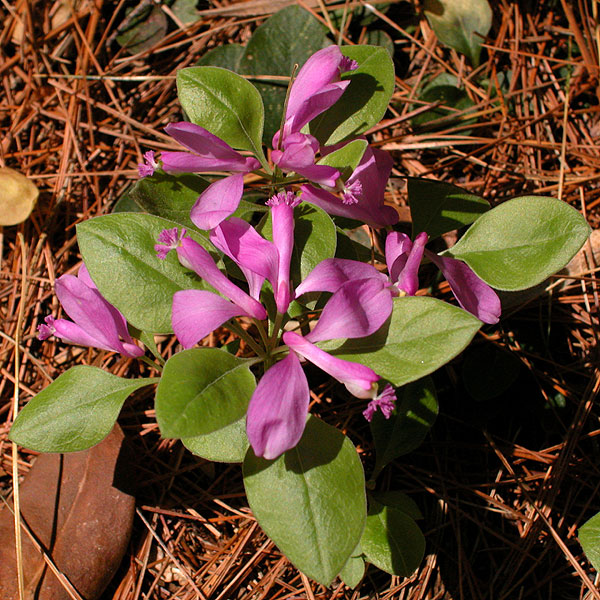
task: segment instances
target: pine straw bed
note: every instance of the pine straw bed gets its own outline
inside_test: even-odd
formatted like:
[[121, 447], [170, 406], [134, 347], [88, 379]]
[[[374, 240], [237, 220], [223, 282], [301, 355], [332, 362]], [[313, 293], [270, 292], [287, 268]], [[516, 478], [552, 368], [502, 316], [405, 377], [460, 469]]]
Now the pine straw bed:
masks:
[[[462, 359], [453, 362], [436, 376], [442, 413], [422, 447], [385, 470], [378, 485], [407, 491], [422, 509], [427, 540], [426, 559], [410, 579], [391, 577], [372, 568], [355, 591], [337, 581], [327, 590], [300, 575], [261, 531], [246, 504], [239, 466], [208, 463], [189, 454], [178, 442], [161, 439], [153, 416], [151, 391], [134, 396], [126, 405], [120, 421], [136, 448], [140, 482], [134, 534], [121, 569], [103, 597], [117, 599], [353, 599], [549, 599], [600, 598], [593, 569], [584, 558], [576, 537], [577, 528], [600, 509], [598, 394], [598, 294], [593, 257], [589, 251], [569, 280], [554, 279], [550, 292], [519, 303], [490, 335], [479, 334], [474, 343], [489, 341], [511, 352], [523, 364], [517, 388], [489, 403], [475, 403], [467, 397], [460, 378]], [[171, 19], [170, 33], [149, 51], [131, 57], [114, 40], [116, 29], [125, 18], [124, 2], [81, 0], [67, 21], [51, 26], [59, 3], [1, 2], [0, 164], [23, 171], [41, 188], [40, 200], [29, 221], [3, 231], [0, 300], [3, 333], [0, 342], [0, 480], [4, 494], [10, 490], [11, 450], [7, 437], [12, 418], [14, 342], [21, 273], [17, 231], [26, 236], [28, 289], [22, 343], [20, 395], [23, 404], [70, 365], [95, 364], [119, 375], [137, 375], [140, 368], [124, 357], [35, 338], [37, 323], [58, 307], [51, 288], [57, 275], [77, 270], [79, 259], [74, 226], [85, 219], [108, 212], [136, 176], [136, 165], [145, 150], [172, 147], [162, 127], [181, 117], [174, 86], [175, 69], [194, 64], [210, 47], [245, 41], [270, 10], [285, 3], [211, 1], [211, 11], [185, 30]], [[398, 26], [409, 5], [395, 4], [379, 21], [396, 42], [397, 87], [387, 119], [371, 132], [371, 141], [393, 153], [396, 163], [388, 198], [408, 221], [403, 176], [425, 176], [457, 184], [494, 202], [531, 193], [560, 197], [584, 213], [594, 229], [598, 227], [600, 165], [598, 88], [600, 31], [593, 1], [518, 3], [504, 0], [494, 5], [494, 23], [481, 68], [491, 80], [511, 71], [510, 85], [497, 101], [467, 77], [473, 73], [455, 52], [441, 46], [424, 20], [408, 31]], [[476, 125], [460, 114], [447, 128], [419, 131], [411, 126], [411, 114], [420, 109], [415, 90], [424, 78], [445, 71], [463, 80], [479, 116]], [[359, 417], [359, 408], [328, 381], [316, 382], [313, 409], [348, 433], [368, 463], [373, 457], [367, 428]], [[326, 24], [324, 2], [300, 3]], [[19, 470], [24, 476], [36, 455], [20, 449]], [[347, 43], [358, 42], [363, 31], [354, 22]], [[433, 291], [444, 298], [448, 291], [442, 284]]]

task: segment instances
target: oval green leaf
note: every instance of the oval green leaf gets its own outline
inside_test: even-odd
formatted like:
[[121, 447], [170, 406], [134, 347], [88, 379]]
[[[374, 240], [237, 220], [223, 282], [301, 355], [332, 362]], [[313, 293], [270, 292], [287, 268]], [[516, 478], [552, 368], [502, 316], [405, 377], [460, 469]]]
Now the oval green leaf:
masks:
[[235, 357], [226, 351], [214, 348], [195, 348], [175, 354], [167, 361], [156, 394], [156, 417], [163, 437], [187, 438], [217, 431], [233, 423], [245, 415], [249, 401], [255, 388], [255, 379], [249, 368], [248, 360]]
[[183, 445], [195, 455], [215, 462], [240, 463], [244, 460], [249, 444], [246, 433], [246, 420], [244, 415], [243, 417], [224, 427], [215, 431], [209, 433], [187, 438], [182, 438]]
[[110, 433], [125, 400], [131, 393], [140, 388], [158, 382], [157, 378], [135, 379], [126, 379], [118, 377], [95, 367], [79, 365], [71, 368], [33, 398], [19, 414], [10, 431], [9, 438], [14, 442], [26, 448], [40, 452], [70, 452], [84, 450], [100, 442]]
[[[148, 214], [119, 213], [92, 218], [77, 225], [77, 238], [84, 261], [94, 282], [103, 296], [120, 311], [131, 324], [138, 329], [154, 333], [171, 333], [171, 311], [173, 294], [177, 291], [191, 288], [204, 289], [205, 285], [189, 271], [180, 265], [175, 252], [171, 252], [165, 260], [158, 259], [153, 248], [162, 229], [177, 227], [177, 223]], [[189, 232], [190, 236], [208, 249], [212, 249], [211, 243], [198, 232]]]
[[361, 547], [367, 560], [389, 574], [406, 577], [412, 574], [419, 565], [423, 558], [425, 550], [425, 539], [420, 529], [414, 520], [407, 514], [397, 509], [372, 502], [367, 518], [364, 534], [361, 539]]
[[249, 82], [242, 77], [228, 70], [218, 67], [203, 66], [183, 68], [177, 72], [177, 87], [179, 100], [190, 121], [203, 127], [233, 147], [252, 152], [265, 165], [266, 161], [262, 149], [262, 137], [264, 121], [264, 109], [261, 97], [257, 89]]
[[366, 506], [363, 468], [359, 457], [351, 441], [339, 431], [314, 417], [310, 417], [301, 440], [296, 447], [273, 461], [257, 458], [250, 448], [244, 463], [244, 482], [249, 504], [263, 530], [298, 569], [326, 587], [342, 569], [359, 542], [365, 524]]
[[510, 291], [522, 290], [536, 285], [565, 266], [581, 247], [590, 233], [590, 227], [579, 212], [564, 202], [552, 198], [533, 196], [525, 196], [504, 202], [481, 216], [446, 254], [466, 262], [481, 279], [496, 289]]
[[397, 388], [431, 373], [454, 358], [466, 347], [482, 324], [478, 319], [461, 309], [434, 298], [416, 296], [395, 298], [392, 316], [380, 330], [370, 336], [364, 338], [318, 343], [319, 346], [341, 358], [365, 364]]
[[309, 131], [324, 145], [332, 145], [361, 134], [379, 122], [384, 115], [393, 92], [395, 81], [393, 60], [385, 49], [377, 46], [358, 45], [354, 46], [344, 46], [340, 48], [344, 55], [358, 62], [358, 68], [342, 75], [342, 80], [350, 79], [351, 83], [336, 104], [309, 123]]
[[368, 144], [366, 140], [354, 140], [327, 155], [317, 162], [318, 164], [331, 166], [339, 170], [344, 181], [350, 177], [362, 158]]
[[408, 178], [408, 196], [413, 224], [412, 228], [413, 238], [421, 232], [427, 232], [430, 240], [434, 239], [447, 232], [471, 224], [490, 208], [487, 201], [456, 186], [438, 181], [413, 178]]
[[578, 534], [579, 541], [584, 551], [587, 558], [596, 570], [596, 571], [600, 572], [600, 513], [598, 513], [590, 519], [579, 529]]
[[464, 54], [474, 66], [478, 66], [483, 38], [488, 34], [492, 23], [492, 12], [487, 0], [424, 0], [424, 11], [429, 23], [440, 41], [444, 44]]
[[151, 176], [139, 179], [129, 191], [128, 196], [147, 213], [171, 220], [193, 230], [198, 230], [190, 218], [190, 211], [200, 195], [209, 185], [208, 181], [194, 174], [170, 174], [158, 172]]

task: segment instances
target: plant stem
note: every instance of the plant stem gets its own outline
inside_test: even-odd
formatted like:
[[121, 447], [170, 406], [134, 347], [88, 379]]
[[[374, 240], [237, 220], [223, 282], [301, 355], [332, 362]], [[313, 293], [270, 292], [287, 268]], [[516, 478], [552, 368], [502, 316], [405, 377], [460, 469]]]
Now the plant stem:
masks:
[[152, 360], [146, 356], [142, 356], [138, 358], [152, 368], [160, 372], [164, 371], [163, 370], [163, 366], [159, 364], [156, 363]]
[[260, 347], [252, 337], [235, 321], [231, 320], [226, 325], [227, 328], [234, 333], [244, 340], [255, 352], [259, 357], [263, 358], [265, 357], [265, 353], [264, 349]]

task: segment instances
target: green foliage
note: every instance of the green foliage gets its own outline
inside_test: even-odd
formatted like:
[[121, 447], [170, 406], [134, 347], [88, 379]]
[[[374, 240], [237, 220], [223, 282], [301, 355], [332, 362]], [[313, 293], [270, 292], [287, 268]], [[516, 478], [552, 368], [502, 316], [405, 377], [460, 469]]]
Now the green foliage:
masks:
[[491, 286], [500, 290], [514, 291], [531, 287], [541, 282], [565, 266], [581, 247], [590, 233], [590, 228], [583, 216], [568, 204], [552, 198], [533, 196], [525, 196], [504, 202], [481, 216], [468, 230], [455, 246], [446, 252], [449, 256], [465, 261], [478, 276]]
[[410, 452], [418, 447], [433, 424], [438, 414], [438, 406], [434, 384], [429, 376], [410, 383], [402, 387], [397, 393], [396, 411], [388, 420], [378, 411], [374, 414], [371, 426], [376, 452], [376, 462], [372, 478], [376, 477], [379, 472], [390, 462], [399, 457]]
[[425, 539], [419, 527], [411, 517], [401, 510], [372, 501], [368, 513], [366, 525], [361, 541], [361, 546], [366, 559], [379, 568], [390, 574], [407, 577], [418, 567], [424, 555], [425, 547]]
[[340, 579], [349, 587], [353, 589], [357, 587], [364, 575], [365, 569], [365, 564], [364, 559], [360, 556], [351, 556], [348, 560], [339, 574]]
[[459, 354], [469, 343], [481, 325], [479, 320], [466, 311], [430, 297], [415, 296], [395, 298], [392, 316], [380, 330], [368, 337], [319, 343], [321, 347], [344, 359], [361, 363], [371, 368], [382, 377], [397, 387], [418, 379], [433, 372]]
[[368, 144], [366, 140], [354, 140], [322, 158], [318, 163], [319, 164], [331, 166], [339, 170], [344, 181], [348, 179], [361, 160]]
[[[458, 79], [454, 75], [446, 73], [442, 73], [427, 84], [420, 92], [418, 97], [421, 102], [432, 104], [438, 103], [438, 105], [413, 117], [412, 122], [414, 126], [435, 125], [446, 128], [455, 125], [475, 123], [476, 119], [463, 118], [461, 114], [473, 107], [474, 103], [463, 88], [459, 87]], [[470, 130], [463, 129], [460, 134], [468, 135]], [[417, 104], [414, 109], [423, 105]]]
[[117, 42], [131, 54], [136, 54], [150, 49], [162, 39], [163, 39], [167, 31], [168, 24], [166, 16], [160, 6], [144, 2], [141, 2], [129, 12], [124, 22], [118, 29]]
[[[239, 74], [254, 76], [290, 77], [296, 64], [301, 67], [312, 54], [330, 43], [325, 36], [326, 28], [306, 10], [294, 5], [282, 9], [269, 18], [264, 24], [257, 28], [247, 45], [239, 63]], [[280, 128], [288, 81], [275, 79], [270, 81], [258, 81], [254, 82], [262, 97], [266, 111], [264, 141], [269, 146], [274, 133]]]
[[492, 12], [487, 0], [424, 0], [424, 11], [429, 23], [440, 41], [444, 44], [463, 54], [469, 59], [473, 66], [479, 66], [482, 39], [488, 34], [492, 23]]
[[244, 482], [249, 504], [261, 527], [296, 567], [321, 584], [328, 585], [344, 566], [359, 542], [365, 524], [366, 506], [363, 469], [358, 454], [349, 439], [336, 429], [311, 416], [308, 421], [302, 438], [298, 445], [273, 461], [257, 458], [250, 448], [244, 463]]
[[[156, 417], [163, 437], [188, 438], [217, 431], [243, 418], [256, 385], [254, 376], [249, 369], [249, 361], [234, 356], [224, 350], [213, 348], [194, 348], [173, 355], [166, 363], [156, 394]], [[235, 428], [226, 434], [236, 435]]]
[[190, 121], [205, 128], [234, 148], [251, 151], [266, 166], [266, 161], [261, 146], [264, 121], [264, 107], [259, 93], [253, 85], [238, 75], [226, 69], [206, 66], [208, 67], [189, 67], [177, 71], [177, 87], [179, 100]]
[[14, 442], [29, 449], [41, 452], [70, 452], [84, 450], [102, 441], [110, 432], [127, 397], [137, 389], [158, 382], [155, 378], [133, 379], [123, 379], [95, 367], [78, 365], [72, 368], [62, 374], [52, 383], [33, 398], [19, 414], [10, 431], [9, 438]]
[[246, 434], [246, 420], [245, 415], [239, 419], [215, 431], [187, 438], [182, 438], [182, 442], [186, 448], [196, 455], [211, 461], [233, 463], [240, 463], [244, 460], [249, 444]]
[[324, 145], [332, 145], [360, 135], [379, 122], [385, 113], [394, 89], [394, 67], [390, 55], [383, 47], [362, 46], [344, 46], [340, 48], [343, 54], [358, 63], [358, 69], [342, 74], [342, 80], [351, 80], [350, 84], [338, 102], [332, 107], [314, 119], [309, 125], [310, 132]]
[[[77, 236], [80, 249], [89, 272], [103, 297], [117, 308], [133, 326], [141, 330], [154, 333], [171, 333], [171, 310], [173, 293], [182, 289], [204, 289], [204, 284], [180, 265], [175, 253], [170, 253], [165, 260], [158, 259], [153, 248], [162, 229], [176, 227], [178, 223], [147, 214], [120, 213], [93, 218], [77, 225]], [[206, 248], [212, 248], [211, 243], [197, 232], [189, 232], [191, 237]]]
[[591, 518], [579, 529], [578, 533], [579, 541], [584, 551], [587, 558], [596, 570], [600, 572], [600, 513], [598, 513]]
[[408, 178], [408, 196], [411, 210], [413, 238], [421, 232], [427, 232], [430, 240], [434, 239], [447, 232], [471, 224], [490, 208], [487, 201], [456, 186], [438, 181], [413, 178]]
[[[326, 28], [307, 11], [299, 6], [293, 5], [284, 8], [273, 15], [257, 28], [245, 48], [236, 44], [232, 44], [214, 49], [203, 56], [197, 64], [202, 65], [212, 65], [229, 69], [243, 75], [249, 76], [261, 95], [265, 109], [265, 118], [263, 140], [266, 145], [270, 145], [273, 136], [280, 127], [288, 82], [296, 64], [301, 67], [312, 54], [330, 43], [326, 36]], [[257, 80], [251, 77], [258, 76]]]
[[197, 229], [190, 218], [190, 212], [198, 197], [209, 185], [208, 181], [194, 174], [167, 174], [160, 171], [151, 176], [142, 178], [137, 181], [128, 193], [128, 197], [147, 213], [162, 217], [184, 226], [189, 229]]

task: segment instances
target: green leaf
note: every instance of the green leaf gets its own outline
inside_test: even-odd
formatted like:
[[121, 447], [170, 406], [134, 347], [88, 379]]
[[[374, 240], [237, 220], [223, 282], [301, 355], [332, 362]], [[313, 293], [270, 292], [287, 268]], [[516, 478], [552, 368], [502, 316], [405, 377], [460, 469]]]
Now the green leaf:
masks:
[[323, 342], [317, 345], [343, 359], [361, 363], [371, 368], [395, 387], [401, 386], [431, 373], [455, 357], [466, 347], [482, 324], [477, 318], [461, 309], [434, 298], [420, 296], [395, 298], [392, 316], [378, 332], [364, 338]]
[[587, 558], [596, 570], [600, 572], [600, 513], [597, 513], [582, 526], [578, 531], [578, 538]]
[[115, 423], [125, 399], [137, 389], [157, 382], [158, 378], [134, 379], [120, 378], [95, 367], [81, 365], [73, 367], [61, 375], [52, 383], [33, 398], [19, 414], [10, 431], [9, 438], [14, 442], [26, 448], [40, 452], [68, 452], [84, 450], [100, 442], [109, 434]]
[[132, 55], [149, 49], [159, 42], [165, 37], [168, 25], [166, 16], [160, 6], [147, 4], [141, 1], [127, 16], [123, 25], [118, 28], [116, 39], [120, 46], [126, 49]]
[[419, 527], [409, 515], [397, 509], [381, 505], [376, 502], [372, 502], [368, 513], [366, 525], [361, 541], [362, 550], [367, 560], [389, 574], [406, 577], [412, 574], [419, 565], [423, 558], [425, 549], [425, 539]]
[[277, 81], [277, 77], [290, 77], [296, 63], [300, 68], [312, 54], [327, 45], [326, 28], [306, 10], [296, 5], [284, 8], [277, 12], [255, 31], [248, 43], [239, 65], [239, 72], [244, 75], [277, 76], [271, 81], [256, 81], [255, 84], [261, 95], [265, 106], [265, 121], [264, 142], [269, 145], [274, 134], [280, 127], [288, 81]]
[[293, 564], [301, 571], [326, 587], [342, 569], [359, 542], [365, 524], [366, 506], [363, 469], [359, 456], [349, 439], [336, 429], [311, 416], [308, 421], [302, 438], [298, 445], [273, 461], [257, 458], [250, 448], [244, 463], [244, 482], [249, 504], [261, 527]]
[[[205, 284], [181, 266], [174, 251], [164, 260], [158, 259], [153, 248], [162, 229], [176, 227], [177, 223], [151, 215], [126, 213], [95, 217], [77, 225], [77, 238], [84, 261], [94, 282], [105, 299], [116, 307], [135, 328], [152, 333], [172, 333], [171, 320], [172, 297], [175, 292], [184, 289], [205, 289]], [[206, 248], [212, 248], [209, 241], [196, 232], [189, 232], [191, 237]]]
[[180, 21], [185, 25], [196, 22], [199, 18], [198, 12], [196, 9], [197, 0], [175, 0], [171, 6], [171, 10]]
[[371, 423], [371, 427], [376, 449], [376, 463], [373, 476], [374, 479], [378, 472], [389, 463], [397, 458], [414, 450], [421, 444], [436, 418], [438, 413], [438, 406], [434, 384], [429, 376], [410, 383], [402, 387], [397, 393], [396, 411], [389, 419], [385, 418], [381, 412], [376, 412]]
[[198, 229], [190, 219], [190, 211], [200, 195], [209, 185], [208, 181], [194, 174], [182, 174], [174, 175], [158, 172], [151, 176], [139, 179], [128, 194], [145, 212], [167, 219], [191, 229]]
[[[415, 109], [423, 106], [422, 102], [433, 104], [439, 103], [438, 105], [416, 115], [411, 120], [414, 126], [423, 126], [431, 123], [430, 129], [435, 127], [447, 129], [455, 125], [474, 124], [478, 118], [468, 117], [467, 113], [475, 105], [464, 88], [459, 87], [459, 82], [456, 76], [446, 73], [442, 73], [428, 83], [420, 92], [418, 97], [421, 103], [414, 105]], [[471, 133], [471, 129], [461, 129], [460, 134], [465, 136]]]
[[261, 144], [264, 121], [264, 108], [259, 92], [252, 84], [233, 72], [217, 67], [189, 67], [177, 71], [177, 86], [179, 100], [190, 121], [205, 128], [233, 147], [250, 151], [264, 164], [266, 163]]
[[581, 247], [590, 233], [590, 227], [579, 212], [564, 202], [552, 198], [533, 196], [525, 196], [504, 202], [481, 216], [446, 254], [466, 262], [478, 276], [492, 287], [501, 290], [514, 291], [531, 287], [541, 282], [565, 266]]
[[372, 29], [367, 31], [366, 41], [367, 45], [383, 47], [390, 55], [393, 59], [395, 49], [393, 40], [385, 31], [376, 29]]
[[364, 559], [360, 556], [351, 556], [348, 560], [339, 574], [339, 578], [343, 581], [345, 585], [352, 589], [356, 588], [364, 576], [365, 568], [365, 564]]
[[351, 80], [350, 84], [338, 102], [331, 108], [314, 119], [309, 125], [310, 133], [319, 139], [322, 145], [332, 145], [361, 134], [379, 122], [385, 113], [394, 89], [394, 67], [390, 56], [384, 48], [364, 45], [344, 46], [340, 48], [344, 55], [358, 62], [358, 68], [342, 75], [342, 80]]
[[242, 418], [245, 414], [252, 394], [256, 386], [254, 376], [249, 369], [249, 361], [234, 356], [224, 350], [213, 348], [195, 348], [175, 354], [167, 361], [156, 394], [156, 417], [163, 437], [180, 438], [187, 438], [214, 432], [227, 426]]
[[137, 204], [131, 196], [130, 193], [133, 188], [129, 188], [119, 199], [115, 204], [111, 212], [113, 213], [132, 212], [144, 212], [142, 208]]
[[482, 198], [456, 186], [438, 181], [413, 178], [408, 178], [408, 195], [413, 223], [412, 229], [413, 237], [422, 232], [428, 232], [430, 241], [449, 231], [460, 228], [473, 222], [489, 209], [489, 203]]
[[224, 46], [219, 46], [205, 53], [196, 64], [198, 66], [213, 66], [228, 69], [237, 72], [239, 69], [239, 64], [244, 52], [244, 47], [239, 44], [228, 44]]
[[348, 179], [354, 170], [358, 165], [366, 149], [368, 144], [366, 140], [355, 140], [327, 155], [317, 162], [318, 164], [331, 166], [339, 170], [344, 181]]
[[194, 454], [203, 458], [216, 462], [239, 463], [243, 462], [244, 458], [249, 446], [249, 444], [246, 433], [246, 420], [244, 415], [239, 419], [222, 428], [212, 432], [187, 438], [182, 438], [183, 445]]
[[424, 518], [423, 517], [422, 513], [413, 499], [403, 492], [395, 490], [389, 491], [374, 491], [370, 493], [373, 499], [380, 504], [397, 509], [405, 513], [415, 520]]
[[487, 0], [424, 0], [424, 11], [429, 23], [439, 40], [444, 44], [464, 54], [474, 66], [478, 66], [483, 38], [487, 35], [490, 30], [492, 22], [492, 12]]

